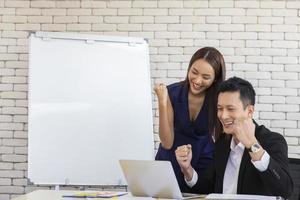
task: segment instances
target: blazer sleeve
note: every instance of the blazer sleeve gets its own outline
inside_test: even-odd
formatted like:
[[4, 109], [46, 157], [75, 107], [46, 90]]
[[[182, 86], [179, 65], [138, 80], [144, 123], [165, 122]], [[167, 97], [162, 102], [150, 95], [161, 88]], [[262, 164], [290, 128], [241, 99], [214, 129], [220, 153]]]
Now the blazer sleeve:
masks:
[[202, 194], [208, 194], [213, 192], [214, 190], [215, 176], [214, 161], [211, 161], [210, 165], [204, 170], [201, 171], [201, 170], [196, 171], [198, 175], [198, 179], [195, 185], [191, 188], [191, 192], [193, 193]]
[[263, 148], [267, 151], [270, 156], [270, 161], [267, 170], [259, 173], [266, 187], [270, 190], [273, 195], [280, 196], [287, 198], [292, 195], [293, 186], [293, 182], [289, 172], [288, 160], [287, 151], [287, 144], [284, 138], [280, 134], [269, 132], [271, 133], [267, 133], [267, 137], [265, 141], [261, 143]]

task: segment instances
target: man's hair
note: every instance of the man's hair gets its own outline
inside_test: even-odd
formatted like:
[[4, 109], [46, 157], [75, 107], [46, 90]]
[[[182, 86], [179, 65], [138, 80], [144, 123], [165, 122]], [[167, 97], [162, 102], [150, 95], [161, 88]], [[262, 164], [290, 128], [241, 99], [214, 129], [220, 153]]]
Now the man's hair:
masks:
[[237, 77], [233, 77], [221, 83], [219, 88], [218, 91], [218, 95], [217, 95], [218, 97], [220, 93], [229, 92], [239, 92], [240, 94], [240, 98], [243, 104], [244, 108], [244, 109], [249, 105], [254, 105], [255, 103], [255, 91], [251, 83], [243, 79]]

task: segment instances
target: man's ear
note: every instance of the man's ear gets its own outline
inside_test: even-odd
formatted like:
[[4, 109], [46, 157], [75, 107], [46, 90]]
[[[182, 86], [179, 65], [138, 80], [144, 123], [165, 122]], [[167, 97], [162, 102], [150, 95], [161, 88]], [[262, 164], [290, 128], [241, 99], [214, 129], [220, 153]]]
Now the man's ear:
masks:
[[249, 105], [247, 106], [248, 116], [251, 118], [253, 118], [254, 112], [254, 105]]

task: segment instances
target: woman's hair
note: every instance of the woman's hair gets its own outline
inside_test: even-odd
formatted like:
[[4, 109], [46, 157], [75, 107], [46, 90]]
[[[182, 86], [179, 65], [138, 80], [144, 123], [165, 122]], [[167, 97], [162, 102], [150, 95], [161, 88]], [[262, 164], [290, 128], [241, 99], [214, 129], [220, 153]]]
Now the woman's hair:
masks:
[[206, 93], [206, 97], [208, 101], [208, 119], [209, 123], [208, 125], [210, 133], [215, 137], [220, 132], [222, 127], [221, 126], [218, 122], [217, 115], [217, 94], [218, 88], [221, 82], [225, 80], [226, 69], [225, 68], [225, 62], [223, 56], [216, 48], [210, 47], [205, 47], [196, 51], [192, 57], [189, 64], [186, 78], [184, 82], [188, 85], [188, 89], [189, 88], [189, 84], [188, 75], [190, 69], [194, 62], [200, 59], [204, 60], [210, 64], [214, 70], [215, 74], [215, 79], [211, 86], [207, 89]]

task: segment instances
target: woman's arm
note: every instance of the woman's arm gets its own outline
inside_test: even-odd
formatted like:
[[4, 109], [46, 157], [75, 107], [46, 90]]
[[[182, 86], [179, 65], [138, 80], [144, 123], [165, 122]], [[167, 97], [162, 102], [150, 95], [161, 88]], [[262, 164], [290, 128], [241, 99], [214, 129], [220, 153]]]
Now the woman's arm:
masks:
[[159, 119], [159, 135], [161, 142], [162, 146], [166, 149], [171, 149], [173, 145], [174, 139], [174, 129], [173, 125], [174, 121], [174, 114], [171, 102], [169, 97], [167, 87], [163, 84], [159, 84], [154, 87], [154, 90], [157, 95], [158, 99]]

